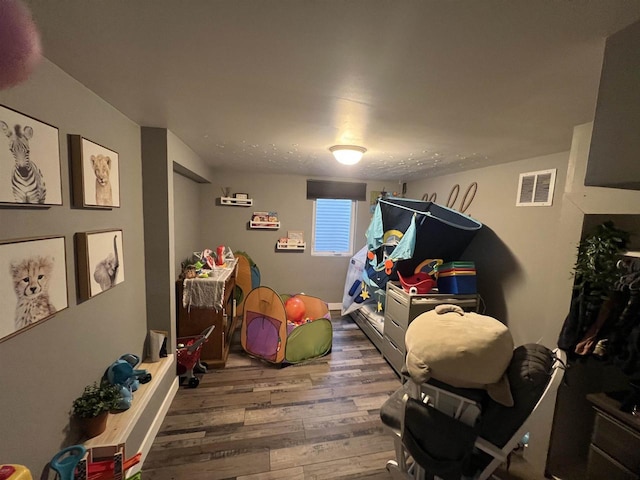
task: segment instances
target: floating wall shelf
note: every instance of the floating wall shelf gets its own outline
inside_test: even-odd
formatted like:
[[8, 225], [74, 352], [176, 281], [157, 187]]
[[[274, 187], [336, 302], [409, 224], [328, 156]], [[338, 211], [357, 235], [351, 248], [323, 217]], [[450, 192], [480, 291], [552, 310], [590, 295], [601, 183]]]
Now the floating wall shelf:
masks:
[[304, 251], [306, 247], [306, 243], [290, 244], [292, 243], [283, 243], [277, 242], [276, 249], [278, 250], [285, 251]]
[[240, 206], [247, 207], [253, 205], [253, 199], [243, 199], [231, 197], [220, 197], [220, 204], [228, 206]]
[[250, 228], [253, 229], [269, 229], [276, 230], [280, 228], [280, 222], [268, 222], [250, 221]]

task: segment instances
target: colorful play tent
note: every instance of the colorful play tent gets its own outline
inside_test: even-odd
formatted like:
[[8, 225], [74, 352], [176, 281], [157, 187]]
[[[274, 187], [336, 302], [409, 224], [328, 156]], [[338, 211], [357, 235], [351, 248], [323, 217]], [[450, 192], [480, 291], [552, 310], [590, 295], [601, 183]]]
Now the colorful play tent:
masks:
[[236, 301], [237, 315], [242, 315], [244, 306], [244, 302], [249, 292], [260, 285], [260, 271], [258, 267], [248, 254], [237, 250], [234, 254], [237, 259], [236, 288], [235, 297]]
[[357, 305], [364, 303], [369, 299], [378, 297], [378, 302], [384, 296], [387, 280], [398, 280], [397, 272], [406, 277], [414, 275], [417, 267], [428, 259], [440, 259], [446, 262], [457, 260], [482, 226], [480, 222], [452, 209], [427, 201], [391, 197], [378, 201], [370, 224], [366, 232], [367, 242], [367, 257], [363, 267], [363, 280], [358, 286], [355, 282], [350, 286], [345, 286], [346, 291]]
[[298, 325], [287, 321], [287, 314], [283, 300], [275, 291], [268, 287], [261, 286], [251, 291], [245, 299], [243, 319], [241, 330], [241, 343], [244, 350], [250, 355], [277, 364], [300, 362], [325, 355], [330, 352], [332, 345], [332, 329], [329, 310], [327, 304], [316, 297], [300, 294], [293, 296], [304, 303], [305, 321]]

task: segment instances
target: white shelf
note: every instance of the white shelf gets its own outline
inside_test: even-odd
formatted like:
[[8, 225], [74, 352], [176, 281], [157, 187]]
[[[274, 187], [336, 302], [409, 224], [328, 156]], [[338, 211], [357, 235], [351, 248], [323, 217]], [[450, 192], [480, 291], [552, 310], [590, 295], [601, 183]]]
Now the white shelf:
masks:
[[231, 197], [220, 197], [220, 204], [230, 206], [241, 206], [245, 207], [253, 205], [253, 199], [243, 199]]
[[627, 251], [623, 253], [623, 255], [629, 257], [640, 258], [640, 251]]
[[304, 251], [306, 247], [306, 243], [296, 244], [290, 244], [277, 242], [276, 249], [278, 250], [299, 251]]
[[103, 445], [114, 445], [125, 443], [139, 420], [142, 416], [163, 380], [170, 369], [175, 370], [174, 354], [167, 354], [169, 356], [161, 358], [159, 362], [149, 363], [143, 362], [137, 368], [146, 371], [152, 375], [152, 380], [146, 384], [141, 384], [133, 395], [133, 400], [129, 409], [113, 414], [109, 413], [105, 432], [84, 442], [85, 447], [91, 447]]
[[269, 229], [276, 230], [280, 228], [280, 222], [263, 222], [251, 221], [250, 224], [250, 228], [255, 229]]

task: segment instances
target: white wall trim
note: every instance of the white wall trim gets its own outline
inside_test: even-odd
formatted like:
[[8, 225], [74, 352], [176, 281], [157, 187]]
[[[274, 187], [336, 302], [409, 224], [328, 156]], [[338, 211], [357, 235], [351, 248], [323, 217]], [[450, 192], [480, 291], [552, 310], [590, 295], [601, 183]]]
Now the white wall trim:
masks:
[[176, 376], [164, 399], [141, 445], [140, 450], [142, 457], [140, 462], [127, 471], [127, 476], [133, 475], [142, 469], [143, 464], [151, 448], [156, 436], [159, 431], [163, 421], [179, 388], [179, 378]]

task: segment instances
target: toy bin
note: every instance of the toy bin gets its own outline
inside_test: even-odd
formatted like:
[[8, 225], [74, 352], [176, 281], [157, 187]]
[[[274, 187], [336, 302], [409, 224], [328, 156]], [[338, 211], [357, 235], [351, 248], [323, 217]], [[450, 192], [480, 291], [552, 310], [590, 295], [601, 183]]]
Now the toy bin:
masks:
[[440, 293], [455, 294], [474, 294], [477, 292], [475, 262], [449, 262], [438, 267], [438, 276], [437, 285]]

